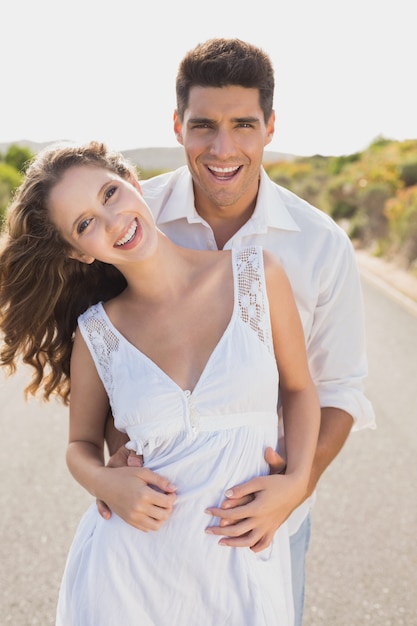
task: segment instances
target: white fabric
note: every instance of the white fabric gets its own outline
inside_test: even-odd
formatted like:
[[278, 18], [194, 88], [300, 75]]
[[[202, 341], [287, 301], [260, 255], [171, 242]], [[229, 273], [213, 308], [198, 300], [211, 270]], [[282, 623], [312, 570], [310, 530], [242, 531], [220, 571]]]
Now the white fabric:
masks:
[[[368, 373], [367, 366], [362, 296], [357, 268], [351, 242], [343, 230], [327, 215], [284, 188], [274, 184], [262, 169], [257, 203], [253, 215], [227, 243], [225, 248], [259, 245], [271, 251], [279, 258], [289, 277], [303, 325], [311, 373], [317, 387], [322, 407], [334, 407], [342, 409], [351, 415], [354, 421], [353, 430], [375, 427], [375, 415], [371, 404], [364, 394], [363, 384]], [[188, 166], [173, 171], [141, 182], [144, 196], [154, 215], [159, 228], [178, 244], [186, 247], [200, 249], [218, 249], [210, 226], [198, 215], [195, 208], [192, 181]], [[299, 507], [289, 519], [290, 535], [296, 532], [314, 502], [314, 496]]]
[[269, 471], [263, 457], [264, 447], [276, 444], [278, 430], [277, 407], [278, 374], [273, 350], [261, 248], [233, 251], [234, 309], [229, 323], [193, 390], [183, 390], [153, 362], [125, 339], [111, 323], [101, 303], [92, 307], [79, 318], [79, 325], [109, 397], [116, 427], [130, 436], [129, 447], [144, 455], [144, 464], [172, 481], [178, 488], [174, 512], [158, 531], [145, 533], [132, 527], [113, 514], [111, 521], [102, 520], [94, 503], [82, 520], [69, 553], [59, 598], [56, 626], [169, 626], [175, 625], [224, 626], [293, 626], [293, 610], [288, 530], [285, 524], [278, 530], [270, 547], [257, 555], [248, 548], [231, 548], [218, 545], [218, 537], [207, 535], [204, 528], [217, 522], [204, 512], [207, 506], [220, 506], [227, 488]]

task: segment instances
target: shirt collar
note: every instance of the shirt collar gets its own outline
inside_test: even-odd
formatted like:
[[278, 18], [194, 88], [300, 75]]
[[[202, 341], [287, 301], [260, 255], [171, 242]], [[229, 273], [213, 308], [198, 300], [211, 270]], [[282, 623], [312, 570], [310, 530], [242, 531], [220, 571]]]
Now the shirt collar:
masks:
[[250, 220], [255, 222], [266, 230], [270, 228], [285, 230], [300, 231], [299, 227], [290, 213], [286, 205], [284, 198], [284, 194], [287, 190], [280, 187], [271, 180], [265, 170], [261, 168], [260, 182], [257, 201], [254, 212]]
[[158, 218], [158, 224], [163, 224], [175, 221], [181, 219], [187, 219], [189, 223], [201, 222], [201, 218], [197, 212], [194, 205], [194, 196], [192, 178], [189, 172], [188, 166], [182, 166], [173, 172], [172, 177], [172, 191], [161, 211]]
[[[284, 230], [300, 231], [300, 229], [288, 210], [284, 202], [283, 189], [271, 181], [271, 180], [262, 166], [260, 176], [260, 183], [257, 201], [254, 212], [246, 224], [249, 227], [255, 227], [258, 232], [267, 231], [268, 227]], [[173, 183], [172, 192], [161, 211], [158, 220], [158, 224], [163, 224], [186, 218], [189, 223], [202, 223], [202, 219], [195, 209], [192, 179], [188, 166], [183, 166], [173, 173]]]

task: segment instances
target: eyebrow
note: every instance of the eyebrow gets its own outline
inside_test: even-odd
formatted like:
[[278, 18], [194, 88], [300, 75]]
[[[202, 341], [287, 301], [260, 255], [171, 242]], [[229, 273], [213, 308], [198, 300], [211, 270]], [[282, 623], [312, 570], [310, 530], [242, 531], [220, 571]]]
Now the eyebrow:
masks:
[[[245, 123], [259, 123], [259, 117], [250, 116], [248, 117], [236, 117], [231, 119], [232, 122]], [[205, 123], [216, 123], [216, 120], [206, 117], [194, 117], [188, 119], [188, 124]]]

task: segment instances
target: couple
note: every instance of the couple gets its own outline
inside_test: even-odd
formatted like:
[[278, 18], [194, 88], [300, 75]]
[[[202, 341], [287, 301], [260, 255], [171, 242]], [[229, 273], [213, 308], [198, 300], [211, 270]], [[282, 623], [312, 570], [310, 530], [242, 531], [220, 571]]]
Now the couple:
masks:
[[[5, 340], [1, 363], [10, 366], [21, 352], [37, 369], [33, 392], [42, 382], [47, 396], [54, 391], [68, 400], [71, 355], [70, 441], [67, 462], [76, 479], [115, 513], [106, 521], [92, 507], [82, 521], [69, 555], [58, 608], [58, 624], [238, 624], [293, 624], [287, 517], [290, 540], [296, 625], [301, 623], [310, 498], [321, 474], [338, 452], [351, 429], [373, 426], [373, 412], [361, 389], [366, 367], [359, 282], [349, 239], [327, 216], [271, 182], [262, 169], [263, 150], [274, 134], [273, 71], [269, 58], [260, 50], [242, 41], [215, 39], [187, 53], [178, 71], [174, 130], [187, 155], [188, 167], [139, 184], [132, 168], [97, 144], [75, 148], [56, 148], [37, 157], [10, 210], [7, 238], [1, 254], [1, 326]], [[144, 457], [144, 468], [103, 467], [103, 431], [109, 403], [118, 429], [129, 436], [128, 447]], [[268, 462], [278, 464], [276, 404], [282, 407], [286, 446], [287, 473], [268, 475]], [[278, 256], [291, 282], [303, 330], [281, 264], [260, 246]], [[36, 284], [38, 266], [43, 268], [44, 285]], [[114, 433], [108, 437], [111, 451], [119, 445]], [[20, 283], [19, 262], [26, 273], [26, 286]], [[80, 315], [71, 354], [71, 339]], [[35, 304], [29, 317], [27, 302]]]

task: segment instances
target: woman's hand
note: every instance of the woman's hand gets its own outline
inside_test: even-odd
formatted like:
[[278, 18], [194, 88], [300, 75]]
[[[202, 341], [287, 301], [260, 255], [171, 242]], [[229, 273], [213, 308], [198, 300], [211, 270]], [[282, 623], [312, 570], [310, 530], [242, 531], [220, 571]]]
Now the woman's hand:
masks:
[[220, 508], [210, 507], [205, 511], [209, 514], [219, 518], [219, 525], [208, 527], [206, 532], [222, 537], [218, 544], [238, 547], [250, 547], [254, 552], [258, 552], [269, 546], [276, 531], [303, 499], [304, 494], [299, 482], [291, 476], [281, 473], [285, 468], [285, 461], [271, 449], [267, 449], [265, 457], [270, 463], [270, 475], [255, 478], [243, 484], [226, 491], [226, 498]]
[[97, 482], [97, 489], [107, 504], [107, 508], [114, 512], [126, 522], [138, 529], [147, 532], [151, 530], [158, 530], [164, 522], [170, 517], [176, 500], [175, 487], [165, 478], [147, 468], [139, 467], [122, 467], [114, 468], [106, 466], [100, 473], [100, 477]]
[[249, 547], [255, 552], [259, 552], [269, 546], [276, 531], [299, 503], [298, 487], [294, 488], [294, 481], [290, 476], [282, 475], [270, 475], [256, 478], [225, 492], [229, 503], [231, 498], [250, 498], [248, 503], [232, 508], [209, 508], [205, 511], [213, 516], [220, 518], [219, 525], [206, 528], [207, 533], [217, 535], [222, 537], [218, 544], [236, 547]]
[[104, 475], [106, 483], [103, 488], [108, 494], [105, 502], [99, 499], [95, 500], [100, 514], [104, 519], [110, 519], [113, 510], [126, 522], [143, 531], [157, 530], [165, 520], [169, 518], [175, 501], [175, 487], [166, 479], [148, 469], [143, 468], [143, 458], [130, 451], [123, 445], [111, 456], [105, 469], [117, 470], [117, 473], [108, 474], [108, 472]]

